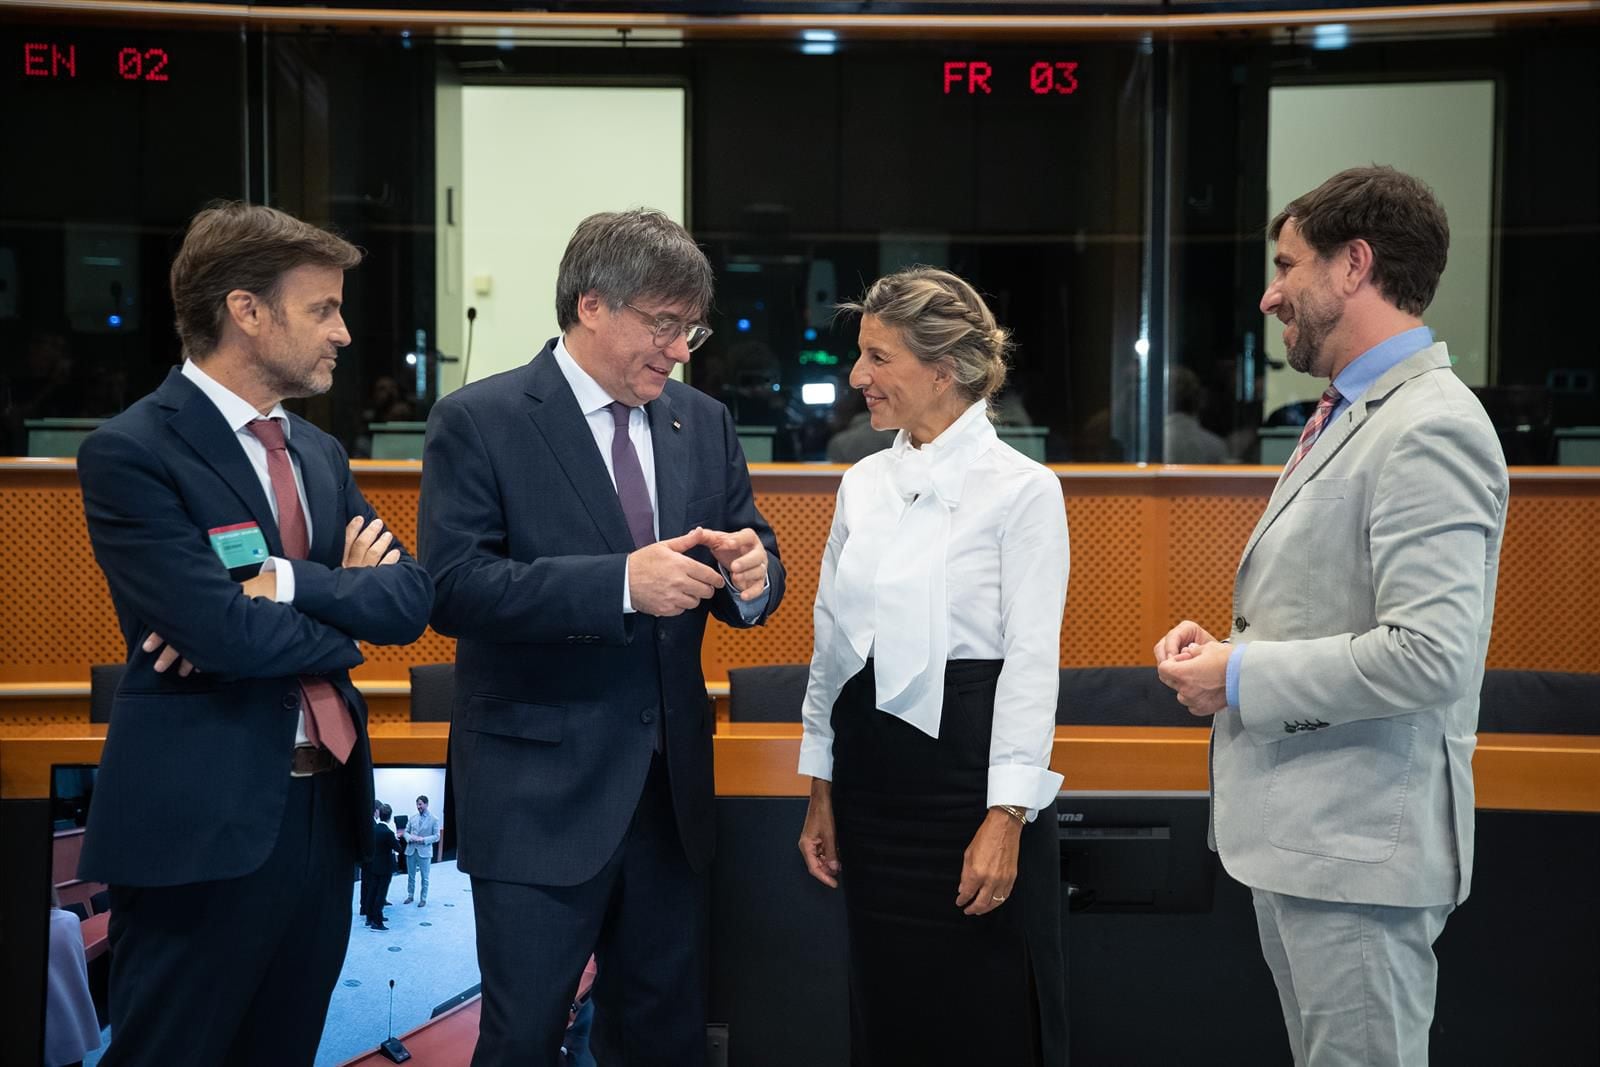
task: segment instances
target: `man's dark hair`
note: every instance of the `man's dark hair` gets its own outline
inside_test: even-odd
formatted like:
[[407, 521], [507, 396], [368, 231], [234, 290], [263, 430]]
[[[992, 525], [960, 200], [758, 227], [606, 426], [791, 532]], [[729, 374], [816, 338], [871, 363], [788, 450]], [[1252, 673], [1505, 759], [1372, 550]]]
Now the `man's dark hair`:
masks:
[[640, 298], [687, 306], [692, 319], [703, 320], [711, 305], [714, 278], [707, 257], [684, 228], [660, 211], [641, 208], [627, 211], [598, 213], [585, 218], [577, 227], [563, 255], [558, 272], [556, 302], [558, 324], [564, 332], [578, 322], [578, 302], [584, 294], [596, 290], [612, 312]]
[[218, 202], [199, 212], [191, 221], [170, 273], [170, 285], [176, 316], [176, 328], [186, 356], [200, 361], [211, 354], [220, 342], [227, 295], [236, 289], [254, 293], [276, 311], [283, 274], [306, 264], [349, 270], [360, 264], [364, 252], [338, 236], [273, 208], [239, 202]]
[[1342, 170], [1313, 190], [1290, 202], [1271, 222], [1268, 235], [1276, 241], [1285, 223], [1293, 218], [1296, 231], [1321, 258], [1327, 259], [1354, 239], [1364, 239], [1373, 250], [1373, 280], [1385, 298], [1401, 310], [1418, 316], [1430, 305], [1447, 262], [1449, 230], [1445, 212], [1426, 183], [1388, 166], [1375, 165]]
[[381, 821], [388, 822], [392, 816], [392, 810], [391, 806], [385, 803], [380, 803], [377, 808], [377, 812]]
[[420, 795], [415, 799], [425, 804], [430, 802], [428, 797], [425, 795]]

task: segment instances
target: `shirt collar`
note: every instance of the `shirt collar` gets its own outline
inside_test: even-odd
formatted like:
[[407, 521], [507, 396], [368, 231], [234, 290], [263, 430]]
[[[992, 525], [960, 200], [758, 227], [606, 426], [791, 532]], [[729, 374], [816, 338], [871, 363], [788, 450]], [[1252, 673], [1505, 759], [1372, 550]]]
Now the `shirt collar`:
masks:
[[1347, 404], [1353, 404], [1385, 373], [1412, 355], [1434, 343], [1433, 334], [1428, 326], [1420, 326], [1395, 335], [1367, 350], [1345, 367], [1335, 378], [1332, 383]]
[[[961, 445], [986, 435], [994, 436], [993, 428], [987, 417], [988, 402], [981, 399], [971, 405], [948, 427], [933, 440], [922, 446], [919, 450], [929, 454], [930, 461], [937, 462], [937, 457], [942, 454], [948, 455]], [[892, 450], [898, 454], [913, 450], [908, 430], [902, 429], [897, 434]]]
[[[235, 433], [243, 431], [249, 422], [262, 417], [260, 413], [249, 403], [205, 373], [193, 359], [184, 361], [181, 373], [198, 387], [213, 403]], [[266, 417], [281, 420], [286, 440], [291, 434], [291, 427], [285, 410], [279, 402]]]
[[564, 344], [564, 337], [559, 337], [552, 351], [562, 372], [572, 390], [582, 412], [586, 417], [614, 402], [613, 398], [580, 365]]

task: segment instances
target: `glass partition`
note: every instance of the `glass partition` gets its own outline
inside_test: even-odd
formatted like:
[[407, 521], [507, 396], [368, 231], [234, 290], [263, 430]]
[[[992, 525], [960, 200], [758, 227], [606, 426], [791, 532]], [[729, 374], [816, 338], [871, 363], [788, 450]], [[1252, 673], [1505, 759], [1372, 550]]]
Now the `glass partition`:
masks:
[[1600, 89], [1588, 71], [1600, 34], [1592, 25], [1380, 33], [1336, 26], [1244, 35], [986, 36], [964, 40], [858, 35], [845, 28], [781, 37], [653, 31], [462, 30], [446, 34], [220, 25], [200, 29], [101, 22], [0, 26], [8, 160], [0, 181], [0, 454], [70, 454], [84, 432], [153, 388], [179, 357], [165, 275], [187, 218], [214, 197], [249, 197], [339, 229], [369, 252], [346, 286], [352, 336], [331, 393], [296, 405], [359, 456], [415, 457], [430, 404], [462, 382], [525, 362], [556, 331], [551, 281], [567, 232], [587, 211], [649, 202], [683, 219], [703, 244], [717, 273], [716, 333], [686, 369], [689, 382], [729, 404], [753, 461], [849, 461], [880, 445], [848, 385], [855, 331], [832, 311], [883, 273], [918, 261], [955, 269], [983, 290], [1019, 344], [997, 418], [1008, 441], [1046, 462], [1278, 462], [1297, 432], [1312, 385], [1280, 366], [1278, 331], [1257, 308], [1270, 256], [1263, 227], [1276, 209], [1338, 166], [1381, 159], [1415, 170], [1437, 186], [1454, 223], [1452, 262], [1431, 320], [1498, 422], [1512, 463], [1594, 462], [1600, 446], [1600, 355], [1557, 335], [1552, 309], [1583, 305], [1587, 245], [1600, 219]]

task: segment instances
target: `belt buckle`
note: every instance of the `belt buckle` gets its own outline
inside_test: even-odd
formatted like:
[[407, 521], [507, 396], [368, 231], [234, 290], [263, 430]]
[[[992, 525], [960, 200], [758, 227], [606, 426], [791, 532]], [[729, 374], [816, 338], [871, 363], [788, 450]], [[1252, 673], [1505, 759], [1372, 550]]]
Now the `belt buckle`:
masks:
[[295, 747], [291, 758], [290, 778], [299, 778], [310, 777], [329, 769], [324, 759], [320, 758], [326, 751], [317, 746], [301, 745]]

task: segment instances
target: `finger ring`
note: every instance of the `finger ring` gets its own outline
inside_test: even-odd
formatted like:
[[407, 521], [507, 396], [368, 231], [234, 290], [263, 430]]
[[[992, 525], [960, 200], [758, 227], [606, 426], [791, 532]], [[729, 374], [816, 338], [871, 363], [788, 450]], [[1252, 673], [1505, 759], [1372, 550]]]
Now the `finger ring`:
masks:
[[998, 895], [994, 895], [990, 898], [993, 902], [998, 903], [1004, 902], [1006, 900], [1005, 896]]

